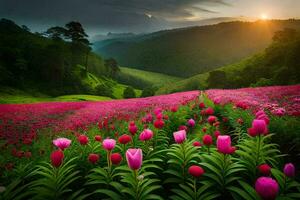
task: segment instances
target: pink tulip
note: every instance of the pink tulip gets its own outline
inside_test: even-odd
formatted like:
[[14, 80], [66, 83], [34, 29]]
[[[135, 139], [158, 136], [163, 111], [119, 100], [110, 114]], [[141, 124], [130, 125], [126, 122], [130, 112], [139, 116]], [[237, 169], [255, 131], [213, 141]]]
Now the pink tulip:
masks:
[[183, 143], [186, 139], [186, 132], [185, 130], [181, 130], [179, 131], [173, 133], [173, 134], [175, 142], [179, 144]]
[[153, 133], [150, 129], [146, 129], [140, 134], [139, 139], [142, 141], [146, 141], [152, 139], [153, 135]]
[[194, 127], [195, 126], [195, 122], [194, 119], [189, 119], [187, 123], [189, 127]]
[[129, 168], [133, 169], [131, 170], [136, 170], [140, 169], [142, 164], [143, 158], [142, 150], [140, 149], [128, 149], [126, 152], [126, 157]]
[[53, 139], [53, 144], [60, 149], [63, 150], [69, 147], [71, 143], [71, 140], [70, 140], [66, 138], [58, 138], [54, 140]]
[[258, 135], [262, 134], [266, 134], [268, 130], [267, 127], [265, 120], [255, 119], [254, 119], [252, 123], [252, 127], [254, 132]]
[[235, 147], [232, 147], [231, 144], [231, 140], [230, 136], [226, 135], [220, 135], [219, 137], [218, 135], [217, 142], [217, 146], [218, 152], [225, 154], [230, 154], [234, 153], [235, 149]]
[[113, 139], [104, 139], [102, 144], [104, 149], [108, 150], [106, 151], [112, 151], [110, 150], [114, 149], [115, 145], [116, 145], [116, 141]]

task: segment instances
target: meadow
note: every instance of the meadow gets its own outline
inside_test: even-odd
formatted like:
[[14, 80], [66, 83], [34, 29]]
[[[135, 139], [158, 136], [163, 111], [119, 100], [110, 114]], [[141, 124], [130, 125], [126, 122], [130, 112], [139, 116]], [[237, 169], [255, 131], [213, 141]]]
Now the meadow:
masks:
[[245, 88], [234, 90], [213, 90], [184, 92], [144, 98], [96, 102], [49, 102], [30, 104], [0, 104], [0, 145], [1, 149], [0, 162], [0, 195], [1, 199], [155, 199], [248, 199], [300, 199], [299, 169], [300, 137], [299, 105], [300, 85]]

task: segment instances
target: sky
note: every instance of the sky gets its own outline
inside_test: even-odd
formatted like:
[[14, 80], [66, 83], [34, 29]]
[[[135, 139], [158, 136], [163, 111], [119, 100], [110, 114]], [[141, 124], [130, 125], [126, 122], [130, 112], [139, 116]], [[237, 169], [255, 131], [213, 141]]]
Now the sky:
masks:
[[262, 18], [269, 19], [277, 19], [300, 18], [300, 0], [0, 0], [0, 18], [6, 18], [14, 20], [17, 24], [26, 25], [33, 31], [44, 31], [51, 26], [62, 26], [70, 21], [78, 21], [82, 23], [87, 32], [91, 36], [111, 32], [120, 33], [124, 32], [143, 33], [151, 32], [166, 29], [207, 24], [223, 21], [229, 21], [238, 19], [243, 20], [254, 20]]

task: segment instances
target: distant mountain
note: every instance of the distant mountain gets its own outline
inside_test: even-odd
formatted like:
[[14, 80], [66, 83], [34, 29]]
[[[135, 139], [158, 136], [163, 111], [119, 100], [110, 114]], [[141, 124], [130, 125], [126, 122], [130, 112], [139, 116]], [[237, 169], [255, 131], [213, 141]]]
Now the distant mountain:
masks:
[[116, 38], [99, 42], [94, 44], [94, 50], [98, 53], [105, 57], [113, 57], [123, 66], [128, 66], [134, 68], [163, 73], [176, 76], [187, 77], [212, 70], [225, 65], [231, 64], [256, 53], [266, 48], [271, 42], [274, 32], [287, 28], [300, 29], [300, 20], [274, 20], [250, 22], [235, 21], [233, 22], [225, 22], [214, 25], [210, 25], [184, 28], [155, 32], [150, 34], [142, 35], [126, 38]]
[[136, 34], [132, 33], [112, 33], [110, 32], [105, 35], [101, 34], [96, 35], [91, 38], [91, 41], [93, 41], [97, 42], [110, 39], [119, 38], [119, 39], [122, 38], [126, 38], [136, 36]]
[[212, 88], [237, 88], [253, 86], [253, 87], [275, 85], [291, 85], [300, 83], [300, 31], [296, 31], [292, 29], [286, 29], [282, 31], [276, 32], [272, 43], [263, 51], [240, 61], [205, 73], [200, 74], [175, 82], [162, 86], [157, 92], [157, 94], [173, 93], [173, 92]]

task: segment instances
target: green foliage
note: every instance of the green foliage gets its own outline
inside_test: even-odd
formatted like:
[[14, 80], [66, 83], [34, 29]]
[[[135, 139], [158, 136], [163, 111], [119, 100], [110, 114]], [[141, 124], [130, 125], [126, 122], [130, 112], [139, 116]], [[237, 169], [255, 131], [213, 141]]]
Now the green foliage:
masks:
[[201, 158], [202, 158], [201, 166], [203, 166], [206, 172], [204, 175], [207, 179], [202, 182], [205, 185], [209, 185], [211, 191], [213, 191], [220, 196], [230, 198], [231, 189], [235, 185], [237, 181], [242, 179], [241, 174], [245, 169], [239, 162], [239, 159], [236, 159], [228, 155], [216, 152], [209, 154], [203, 154]]
[[[80, 178], [79, 171], [76, 171], [75, 168], [76, 164], [73, 162], [77, 160], [76, 156], [68, 161], [58, 168], [53, 167], [51, 164], [47, 163], [42, 164], [37, 166], [37, 169], [32, 173], [39, 178], [32, 182], [30, 187], [34, 196], [34, 199], [58, 199], [65, 198], [68, 193], [70, 198], [71, 199], [83, 199], [85, 195], [82, 195], [83, 189], [79, 190], [81, 192], [76, 192], [71, 189], [71, 185], [75, 182]], [[78, 198], [80, 194], [81, 198]]]
[[113, 96], [113, 92], [112, 87], [108, 86], [110, 85], [104, 84], [100, 84], [96, 86], [95, 91], [96, 89], [96, 94], [100, 96], [114, 97]]
[[272, 166], [277, 166], [278, 162], [278, 158], [280, 157], [280, 152], [278, 149], [278, 145], [266, 142], [272, 137], [272, 134], [270, 134], [266, 136], [258, 136], [254, 138], [250, 138], [250, 136], [240, 141], [241, 142], [237, 145], [239, 149], [235, 152], [243, 159], [241, 159], [241, 163], [247, 168], [250, 180], [254, 181], [257, 177], [257, 167], [262, 164], [268, 163]]
[[200, 158], [196, 148], [192, 145], [192, 141], [187, 141], [182, 144], [172, 144], [170, 148], [167, 153], [168, 157], [169, 157], [168, 162], [169, 166], [167, 170], [164, 173], [168, 174], [169, 176], [164, 182], [164, 184], [171, 183], [177, 184], [180, 183], [185, 183], [187, 176], [187, 170], [190, 165], [198, 163], [200, 160]]
[[126, 88], [123, 93], [123, 97], [126, 98], [135, 98], [136, 96], [136, 94], [133, 88], [129, 86], [127, 87]]
[[149, 88], [144, 88], [142, 92], [141, 97], [145, 97], [154, 96], [155, 94], [155, 89], [152, 87], [147, 87]]

